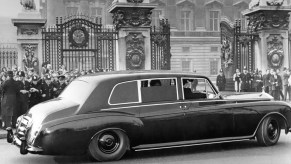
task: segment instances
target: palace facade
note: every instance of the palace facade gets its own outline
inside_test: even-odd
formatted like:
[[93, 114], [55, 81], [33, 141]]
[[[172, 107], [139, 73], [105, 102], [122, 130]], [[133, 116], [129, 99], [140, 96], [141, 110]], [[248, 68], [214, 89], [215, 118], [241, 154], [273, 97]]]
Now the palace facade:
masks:
[[[152, 25], [158, 26], [159, 20], [163, 18], [168, 19], [171, 26], [171, 51], [172, 55], [171, 62], [171, 70], [191, 71], [215, 78], [221, 67], [221, 50], [220, 27], [220, 22], [223, 20], [232, 23], [239, 19], [241, 20], [242, 30], [246, 30], [247, 23], [246, 18], [242, 15], [242, 11], [248, 8], [251, 0], [150, 0], [150, 2], [159, 5], [152, 11]], [[79, 14], [83, 14], [102, 18], [102, 23], [108, 27], [112, 26], [112, 15], [107, 11], [113, 0], [40, 0], [40, 10], [42, 17], [47, 19], [47, 26], [53, 26], [56, 22], [56, 17]], [[286, 0], [288, 4], [290, 4], [290, 0]]]

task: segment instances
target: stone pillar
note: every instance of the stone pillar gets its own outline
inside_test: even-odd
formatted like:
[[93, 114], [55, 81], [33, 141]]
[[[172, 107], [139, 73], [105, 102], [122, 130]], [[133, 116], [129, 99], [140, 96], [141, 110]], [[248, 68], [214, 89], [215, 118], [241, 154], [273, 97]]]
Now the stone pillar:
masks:
[[41, 66], [42, 56], [42, 27], [45, 25], [46, 21], [45, 19], [41, 19], [41, 16], [39, 12], [35, 10], [25, 10], [16, 17], [18, 18], [12, 19], [12, 23], [17, 27], [18, 59], [18, 67], [20, 67], [24, 70], [31, 69], [35, 69], [35, 71], [39, 72]]
[[118, 46], [116, 60], [117, 66], [116, 70], [151, 70], [151, 49], [150, 38], [151, 10], [157, 6], [156, 4], [152, 4], [147, 0], [115, 0], [109, 8], [109, 12], [113, 14], [113, 24], [116, 30], [118, 30], [119, 34]]
[[291, 12], [291, 6], [287, 5], [286, 1], [264, 0], [258, 1], [252, 1], [248, 10], [243, 11], [243, 14], [247, 16], [249, 20], [248, 31], [251, 33], [258, 33], [260, 38], [256, 47], [255, 45], [256, 63], [256, 67], [262, 70], [266, 70], [267, 68], [280, 69], [284, 67], [289, 68], [290, 64], [289, 49], [288, 41], [289, 37], [288, 35], [289, 23], [289, 12]]

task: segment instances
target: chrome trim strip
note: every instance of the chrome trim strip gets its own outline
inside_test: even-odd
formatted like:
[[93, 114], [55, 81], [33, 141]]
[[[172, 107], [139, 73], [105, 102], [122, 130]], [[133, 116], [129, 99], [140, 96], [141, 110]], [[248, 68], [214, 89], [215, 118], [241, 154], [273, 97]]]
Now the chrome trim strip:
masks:
[[251, 139], [253, 137], [235, 137], [232, 139], [228, 140], [216, 139], [197, 140], [191, 141], [187, 141], [168, 143], [157, 144], [143, 145], [132, 148], [135, 150], [133, 151], [145, 151], [149, 150], [166, 149], [171, 148], [186, 147], [202, 145], [216, 144], [221, 143], [235, 142], [242, 141], [246, 141]]
[[[222, 99], [211, 99], [209, 100], [198, 101], [192, 100], [187, 100], [183, 101], [183, 100], [175, 102], [169, 103], [153, 104], [142, 105], [138, 105], [123, 107], [112, 108], [102, 109], [100, 110], [103, 111], [113, 110], [122, 109], [131, 108], [140, 107], [155, 106], [166, 105], [173, 104], [188, 103], [192, 103], [207, 102], [205, 101], [210, 102], [216, 101], [221, 102], [221, 101], [230, 102], [236, 101], [238, 100]], [[231, 104], [220, 104], [223, 105], [233, 105], [237, 103], [233, 103]]]

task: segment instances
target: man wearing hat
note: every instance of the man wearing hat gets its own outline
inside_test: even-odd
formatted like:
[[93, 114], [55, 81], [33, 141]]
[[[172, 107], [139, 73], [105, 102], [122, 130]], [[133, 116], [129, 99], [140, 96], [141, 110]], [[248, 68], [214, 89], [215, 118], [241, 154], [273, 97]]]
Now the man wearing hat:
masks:
[[60, 94], [65, 88], [67, 86], [65, 82], [65, 76], [64, 75], [60, 75], [58, 79], [59, 79], [59, 85], [56, 91], [55, 90], [55, 95], [57, 98]]
[[19, 111], [18, 110], [18, 100], [17, 100], [20, 93], [20, 91], [17, 83], [13, 78], [13, 71], [8, 71], [7, 73], [8, 79], [2, 83], [4, 84], [1, 85], [2, 97], [1, 109], [2, 111], [2, 118], [4, 123], [3, 127], [15, 127], [16, 125], [17, 115]]
[[18, 75], [18, 79], [17, 83], [20, 90], [19, 101], [19, 109], [20, 111], [19, 116], [24, 114], [28, 111], [29, 105], [28, 107], [29, 103], [29, 94], [30, 86], [29, 82], [25, 80], [25, 73], [22, 71], [20, 71], [16, 74]]
[[42, 99], [41, 100], [42, 102], [45, 101], [49, 100], [53, 98], [53, 93], [54, 93], [53, 89], [53, 85], [51, 79], [51, 75], [47, 74], [44, 77], [44, 82], [43, 80], [40, 87], [41, 89], [41, 95]]
[[226, 80], [224, 75], [222, 69], [221, 69], [218, 76], [217, 76], [216, 80], [216, 84], [219, 90], [220, 91], [224, 91], [225, 89]]
[[248, 92], [250, 87], [251, 81], [251, 76], [248, 72], [245, 66], [243, 72], [241, 75], [241, 88], [242, 92]]
[[32, 75], [32, 80], [30, 84], [30, 89], [29, 93], [30, 91], [29, 104], [29, 108], [30, 108], [37, 104], [41, 102], [40, 84], [38, 82], [38, 77], [34, 75], [33, 77]]

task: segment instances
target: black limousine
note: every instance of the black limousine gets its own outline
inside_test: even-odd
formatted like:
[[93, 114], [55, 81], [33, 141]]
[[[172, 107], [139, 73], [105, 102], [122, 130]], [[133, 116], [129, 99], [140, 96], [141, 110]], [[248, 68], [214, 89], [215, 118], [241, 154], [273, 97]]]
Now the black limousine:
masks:
[[7, 141], [20, 147], [20, 154], [30, 153], [48, 155], [57, 155], [88, 154], [93, 160], [102, 161], [119, 160], [129, 150], [137, 151], [218, 143], [256, 139], [260, 145], [271, 146], [277, 144], [282, 128], [286, 134], [290, 132], [291, 116], [290, 104], [284, 102], [274, 101], [266, 93], [237, 98], [233, 97], [223, 98], [207, 77], [183, 72], [161, 71], [120, 71], [116, 72], [101, 73], [79, 77], [66, 87], [59, 97], [39, 104], [33, 107], [24, 115], [18, 118], [16, 131], [14, 133], [8, 128]]

